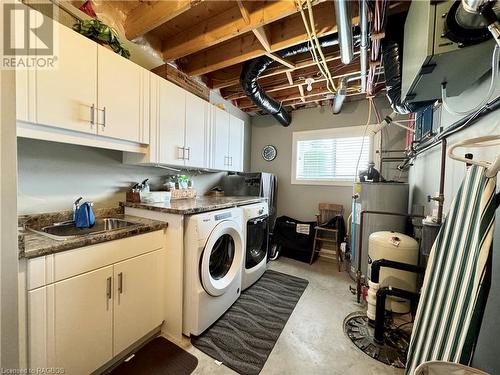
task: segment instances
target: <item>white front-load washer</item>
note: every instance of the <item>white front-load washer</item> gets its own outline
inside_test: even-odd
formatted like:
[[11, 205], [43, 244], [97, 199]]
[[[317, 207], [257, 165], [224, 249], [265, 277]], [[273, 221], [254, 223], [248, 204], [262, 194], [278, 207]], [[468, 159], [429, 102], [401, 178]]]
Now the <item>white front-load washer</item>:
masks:
[[269, 242], [269, 211], [267, 202], [263, 202], [241, 207], [243, 216], [244, 249], [244, 257], [242, 269], [242, 290], [246, 289], [256, 282], [263, 274], [266, 270], [267, 266], [267, 258]]
[[183, 334], [188, 335], [199, 335], [215, 322], [237, 299], [241, 292], [241, 274], [243, 255], [243, 240], [241, 211], [238, 207], [194, 215], [186, 217], [184, 242], [184, 285], [183, 308]]

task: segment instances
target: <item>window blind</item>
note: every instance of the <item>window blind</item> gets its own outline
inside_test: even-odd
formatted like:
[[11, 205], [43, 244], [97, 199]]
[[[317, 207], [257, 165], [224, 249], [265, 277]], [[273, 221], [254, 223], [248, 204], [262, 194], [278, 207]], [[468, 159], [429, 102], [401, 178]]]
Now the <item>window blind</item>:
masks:
[[322, 139], [302, 140], [297, 142], [296, 165], [296, 179], [301, 180], [348, 180], [353, 179], [356, 175], [356, 167], [360, 156], [359, 169], [364, 169], [369, 161], [370, 147], [369, 137], [360, 137], [349, 137], [326, 139]]

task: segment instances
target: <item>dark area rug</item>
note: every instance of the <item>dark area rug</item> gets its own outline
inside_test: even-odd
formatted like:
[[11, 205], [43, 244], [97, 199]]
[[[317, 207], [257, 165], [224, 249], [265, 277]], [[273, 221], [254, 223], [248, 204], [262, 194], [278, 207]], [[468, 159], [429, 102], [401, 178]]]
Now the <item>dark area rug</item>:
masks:
[[121, 364], [110, 373], [112, 375], [187, 375], [192, 373], [197, 366], [198, 362], [197, 358], [168, 340], [163, 337], [157, 337], [139, 350], [132, 359]]
[[267, 270], [259, 281], [242, 293], [240, 297], [221, 318], [200, 336], [191, 338], [192, 345], [241, 374], [246, 375], [259, 374], [291, 314], [308, 284], [307, 280], [274, 271]]

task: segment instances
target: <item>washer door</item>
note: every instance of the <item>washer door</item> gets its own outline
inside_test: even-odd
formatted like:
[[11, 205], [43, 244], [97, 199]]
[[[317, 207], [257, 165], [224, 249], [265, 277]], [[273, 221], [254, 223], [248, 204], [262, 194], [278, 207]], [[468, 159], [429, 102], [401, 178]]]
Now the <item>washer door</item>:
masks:
[[223, 294], [241, 271], [242, 261], [242, 254], [243, 252], [241, 231], [236, 223], [229, 221], [223, 221], [216, 226], [211, 233], [205, 245], [200, 264], [200, 276], [203, 287], [207, 293], [213, 296], [219, 296]]

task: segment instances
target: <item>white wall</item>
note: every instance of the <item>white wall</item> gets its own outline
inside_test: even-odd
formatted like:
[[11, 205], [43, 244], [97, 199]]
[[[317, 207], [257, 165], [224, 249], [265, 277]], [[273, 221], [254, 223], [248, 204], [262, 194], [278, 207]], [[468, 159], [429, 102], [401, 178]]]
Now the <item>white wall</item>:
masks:
[[[343, 205], [347, 216], [351, 210], [352, 186], [291, 185], [292, 135], [294, 131], [312, 130], [351, 126], [365, 126], [368, 115], [368, 100], [357, 101], [345, 103], [340, 115], [332, 115], [328, 107], [306, 109], [292, 112], [292, 124], [288, 127], [283, 127], [271, 116], [264, 116], [254, 117], [252, 123], [252, 139], [251, 170], [274, 173], [278, 178], [278, 192], [277, 197], [278, 215], [285, 215], [302, 220], [314, 220], [320, 202], [339, 203]], [[405, 131], [397, 127], [392, 127], [383, 132], [385, 145], [393, 149], [403, 148]], [[264, 161], [261, 156], [261, 149], [268, 144], [276, 145], [278, 151], [277, 158], [271, 162]], [[377, 98], [377, 105], [383, 116], [392, 112], [385, 97]], [[391, 176], [399, 176], [399, 172], [395, 171], [396, 164], [385, 164], [384, 169]], [[370, 123], [376, 123], [374, 114]], [[374, 147], [379, 147], [377, 142]]]
[[[126, 191], [136, 182], [140, 182], [146, 178], [151, 178], [152, 188], [156, 188], [165, 182], [166, 177], [171, 174], [177, 174], [160, 168], [126, 165], [122, 163], [122, 153], [118, 151], [19, 138], [18, 143], [18, 173], [19, 177], [18, 196], [18, 214], [48, 212], [71, 209], [73, 201], [81, 195], [87, 200], [94, 201], [97, 207], [116, 207], [120, 201], [124, 201]], [[198, 174], [192, 171], [195, 188], [200, 196], [218, 183], [224, 172]]]
[[[16, 136], [15, 113], [15, 96], [11, 94], [15, 91], [15, 75], [13, 71], [0, 69], [0, 229], [0, 357], [0, 368], [11, 369], [17, 368], [19, 363], [18, 306], [18, 260], [16, 191]], [[0, 8], [0, 20], [3, 15]]]

